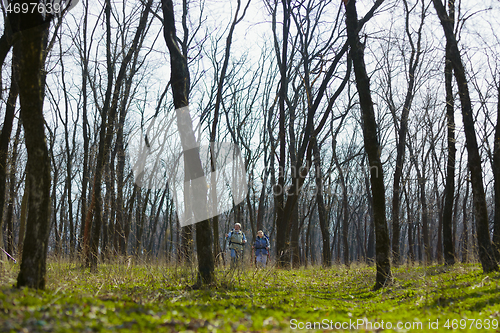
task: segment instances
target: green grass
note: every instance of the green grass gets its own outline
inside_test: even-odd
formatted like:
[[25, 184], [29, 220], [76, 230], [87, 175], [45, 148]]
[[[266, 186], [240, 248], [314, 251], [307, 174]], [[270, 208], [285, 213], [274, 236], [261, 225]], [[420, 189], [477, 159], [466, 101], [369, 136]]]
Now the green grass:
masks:
[[[374, 331], [391, 323], [394, 331], [408, 332], [452, 331], [453, 325], [459, 331], [486, 331], [478, 325], [490, 326], [489, 332], [500, 330], [500, 273], [483, 275], [479, 265], [459, 265], [449, 268], [438, 266], [426, 267], [401, 267], [393, 270], [394, 280], [391, 285], [378, 291], [371, 291], [375, 276], [375, 268], [363, 265], [353, 266], [348, 270], [343, 267], [302, 269], [289, 271], [273, 269], [259, 271], [247, 270], [233, 272], [226, 270], [217, 270], [217, 284], [210, 289], [192, 290], [188, 287], [194, 282], [195, 270], [185, 267], [168, 267], [154, 263], [127, 266], [126, 264], [100, 265], [98, 273], [93, 274], [75, 264], [52, 262], [48, 266], [46, 291], [13, 288], [19, 266], [5, 263], [0, 268], [0, 332], [95, 332], [108, 331], [139, 332], [171, 332], [184, 331], [209, 332], [258, 331], [291, 331], [296, 327], [308, 327], [326, 331], [343, 324], [346, 331]], [[396, 330], [398, 321], [409, 326], [420, 321], [422, 326], [407, 330]], [[364, 320], [368, 325], [356, 325]], [[444, 327], [447, 321], [450, 328]]]

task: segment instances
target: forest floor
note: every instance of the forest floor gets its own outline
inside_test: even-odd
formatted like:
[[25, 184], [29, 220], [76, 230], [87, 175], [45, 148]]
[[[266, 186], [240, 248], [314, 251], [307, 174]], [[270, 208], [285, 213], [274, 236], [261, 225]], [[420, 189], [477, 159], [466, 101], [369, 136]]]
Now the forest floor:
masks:
[[373, 292], [375, 268], [364, 265], [354, 265], [348, 270], [341, 265], [326, 269], [318, 267], [294, 270], [280, 270], [272, 268], [257, 271], [251, 269], [231, 271], [222, 269], [217, 272], [217, 284], [208, 289], [192, 290], [189, 286], [194, 282], [195, 270], [188, 267], [170, 267], [152, 263], [99, 265], [99, 272], [94, 274], [76, 264], [53, 261], [48, 265], [46, 291], [13, 288], [19, 265], [0, 263], [0, 332], [93, 332], [112, 331], [135, 332], [172, 332], [183, 331], [206, 332], [225, 332], [242, 331], [246, 332], [319, 331], [395, 331], [399, 332], [496, 331], [500, 330], [500, 273], [483, 274], [479, 264], [458, 264], [452, 267], [434, 266], [426, 267], [418, 266], [393, 268], [394, 278], [390, 286]]

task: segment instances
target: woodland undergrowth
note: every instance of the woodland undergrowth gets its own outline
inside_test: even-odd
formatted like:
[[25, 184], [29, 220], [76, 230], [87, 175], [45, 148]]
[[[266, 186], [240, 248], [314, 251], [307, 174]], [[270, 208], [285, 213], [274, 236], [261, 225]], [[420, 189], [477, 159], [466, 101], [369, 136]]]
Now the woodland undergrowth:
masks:
[[[383, 289], [371, 291], [375, 281], [375, 267], [362, 264], [354, 264], [349, 268], [337, 264], [330, 268], [314, 267], [286, 270], [271, 268], [256, 270], [249, 266], [234, 270], [223, 267], [216, 270], [216, 284], [195, 290], [191, 288], [196, 280], [196, 270], [194, 265], [167, 265], [157, 261], [127, 258], [111, 263], [101, 264], [96, 274], [76, 263], [52, 259], [48, 265], [46, 289], [42, 291], [14, 288], [19, 265], [8, 262], [0, 263], [0, 332], [99, 332], [112, 331], [135, 332], [171, 332], [184, 331], [207, 332], [260, 331], [279, 332], [305, 328], [298, 331], [343, 331], [416, 331], [484, 331], [483, 323], [488, 322], [492, 333], [495, 322], [500, 320], [500, 273], [483, 274], [479, 264], [458, 264], [452, 267], [436, 266], [403, 266], [393, 269], [393, 281]], [[406, 330], [397, 330], [397, 322], [405, 324], [422, 323]], [[481, 329], [468, 325], [481, 322]]]

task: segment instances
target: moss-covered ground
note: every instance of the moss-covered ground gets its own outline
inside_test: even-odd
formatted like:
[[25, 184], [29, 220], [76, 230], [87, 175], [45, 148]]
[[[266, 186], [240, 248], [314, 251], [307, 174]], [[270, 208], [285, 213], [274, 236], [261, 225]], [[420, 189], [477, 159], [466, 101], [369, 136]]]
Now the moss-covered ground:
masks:
[[340, 266], [324, 269], [319, 267], [294, 270], [280, 270], [272, 268], [264, 270], [243, 269], [234, 271], [223, 269], [217, 270], [217, 283], [209, 288], [194, 290], [190, 288], [195, 278], [194, 268], [167, 266], [155, 263], [129, 264], [100, 264], [98, 273], [92, 273], [76, 264], [52, 261], [48, 266], [46, 290], [42, 291], [14, 288], [19, 266], [5, 263], [0, 267], [0, 332], [175, 332], [179, 331], [212, 332], [348, 331], [446, 332], [453, 331], [500, 332], [500, 273], [483, 274], [480, 266], [476, 264], [425, 267], [419, 266], [393, 268], [394, 280], [385, 288], [372, 292], [376, 268], [363, 265], [353, 265], [350, 269]]

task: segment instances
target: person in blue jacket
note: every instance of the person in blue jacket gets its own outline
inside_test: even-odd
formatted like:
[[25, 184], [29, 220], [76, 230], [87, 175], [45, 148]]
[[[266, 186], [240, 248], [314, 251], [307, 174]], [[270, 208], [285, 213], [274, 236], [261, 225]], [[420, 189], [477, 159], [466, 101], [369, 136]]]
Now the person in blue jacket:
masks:
[[255, 250], [256, 262], [257, 267], [262, 267], [262, 268], [266, 267], [267, 260], [270, 244], [268, 238], [264, 236], [263, 230], [259, 230], [253, 246], [251, 247]]

